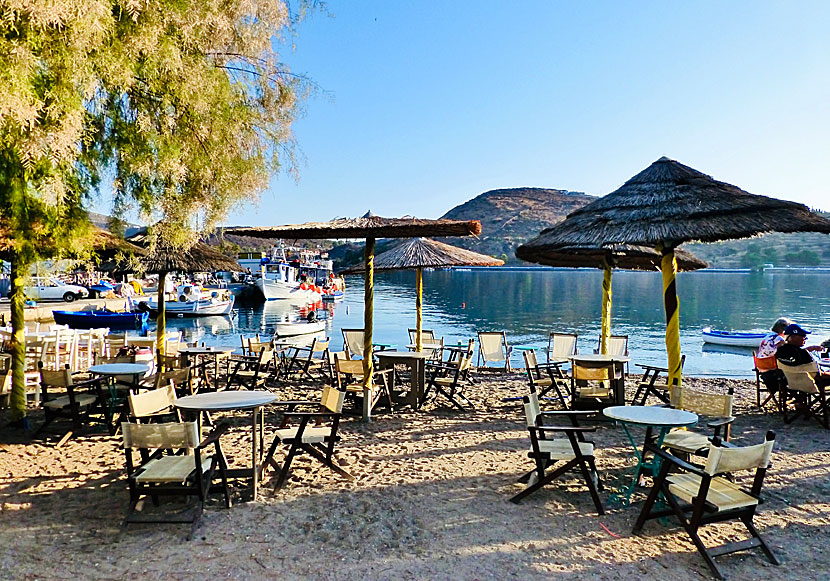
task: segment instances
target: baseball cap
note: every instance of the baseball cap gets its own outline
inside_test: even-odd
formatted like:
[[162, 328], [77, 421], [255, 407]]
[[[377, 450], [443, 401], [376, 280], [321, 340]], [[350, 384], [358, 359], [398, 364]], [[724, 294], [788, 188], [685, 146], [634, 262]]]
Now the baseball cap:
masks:
[[797, 324], [793, 323], [793, 324], [788, 325], [784, 331], [784, 335], [791, 335], [806, 336], [810, 333], [802, 328]]

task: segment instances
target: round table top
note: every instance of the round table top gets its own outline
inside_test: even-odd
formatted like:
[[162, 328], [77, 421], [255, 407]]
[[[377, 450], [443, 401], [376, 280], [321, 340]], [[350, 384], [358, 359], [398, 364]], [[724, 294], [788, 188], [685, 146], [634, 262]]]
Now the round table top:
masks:
[[413, 352], [403, 351], [381, 351], [374, 354], [377, 358], [387, 358], [416, 359], [420, 358], [424, 359], [433, 357], [432, 353], [424, 351], [419, 352], [411, 351]]
[[233, 352], [233, 348], [218, 347], [210, 346], [205, 347], [192, 347], [180, 349], [177, 352], [189, 355], [212, 354], [222, 354], [229, 353]]
[[177, 399], [174, 406], [180, 409], [192, 411], [224, 411], [256, 408], [271, 403], [277, 399], [277, 395], [267, 391], [255, 390], [251, 391], [232, 391], [210, 392], [187, 396]]
[[[437, 342], [422, 341], [422, 349], [439, 349], [444, 347], [441, 342]], [[407, 344], [406, 347], [408, 349], [416, 349], [416, 344], [412, 344]]]
[[628, 362], [631, 358], [627, 356], [618, 356], [599, 354], [578, 354], [567, 357], [571, 360], [590, 362]]
[[108, 363], [91, 366], [89, 370], [92, 374], [106, 375], [132, 375], [143, 374], [151, 370], [149, 365], [137, 363]]
[[698, 415], [687, 411], [656, 406], [613, 406], [603, 409], [603, 414], [608, 418], [628, 423], [659, 427], [673, 427], [692, 426], [698, 422]]

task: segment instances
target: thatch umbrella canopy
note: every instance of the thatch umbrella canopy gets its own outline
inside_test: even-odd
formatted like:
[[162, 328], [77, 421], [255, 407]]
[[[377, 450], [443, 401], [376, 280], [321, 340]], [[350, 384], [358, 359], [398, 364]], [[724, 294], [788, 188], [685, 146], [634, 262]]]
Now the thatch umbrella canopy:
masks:
[[801, 204], [750, 194], [733, 185], [718, 181], [694, 169], [663, 156], [646, 169], [633, 177], [617, 190], [573, 212], [561, 223], [542, 231], [534, 243], [554, 247], [587, 245], [593, 247], [602, 247], [611, 244], [633, 244], [653, 247], [662, 253], [661, 269], [663, 274], [664, 300], [667, 320], [666, 343], [669, 361], [669, 381], [678, 385], [681, 379], [679, 333], [679, 315], [675, 284], [677, 266], [674, 249], [683, 242], [698, 241], [708, 242], [749, 237], [768, 232], [815, 232], [830, 233], [830, 222], [814, 213]]
[[[386, 218], [374, 215], [370, 212], [359, 218], [341, 218], [326, 222], [316, 222], [293, 225], [286, 225], [269, 228], [251, 227], [225, 228], [226, 233], [262, 238], [305, 239], [336, 239], [365, 238], [364, 263], [366, 271], [364, 293], [364, 351], [363, 355], [364, 391], [370, 390], [372, 378], [373, 277], [375, 243], [377, 238], [409, 238], [423, 236], [437, 236], [442, 237], [479, 235], [481, 231], [480, 221], [435, 220], [421, 219], [412, 217]], [[371, 411], [368, 407], [368, 397], [364, 397], [363, 419], [369, 419]]]
[[[374, 264], [374, 270], [395, 270], [416, 269], [416, 351], [422, 351], [422, 307], [423, 285], [423, 268], [436, 268], [454, 266], [497, 266], [504, 265], [503, 261], [489, 256], [426, 238], [413, 238], [375, 257]], [[347, 273], [355, 273], [366, 272], [362, 265], [343, 271]]]
[[[614, 244], [604, 248], [584, 245], [559, 247], [540, 243], [538, 237], [516, 248], [516, 256], [523, 260], [553, 266], [581, 268], [601, 268], [603, 272], [603, 294], [600, 341], [600, 350], [603, 354], [607, 353], [607, 343], [611, 332], [612, 278], [612, 268], [619, 268], [629, 270], [659, 270], [662, 256], [657, 250], [644, 246], [625, 244]], [[709, 264], [687, 251], [677, 249], [676, 257], [679, 270], [688, 271], [706, 268]]]

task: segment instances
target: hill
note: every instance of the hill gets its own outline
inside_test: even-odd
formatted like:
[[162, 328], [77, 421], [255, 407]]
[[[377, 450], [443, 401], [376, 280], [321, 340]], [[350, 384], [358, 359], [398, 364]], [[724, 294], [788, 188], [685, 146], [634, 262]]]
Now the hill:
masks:
[[565, 218], [568, 214], [597, 198], [582, 193], [555, 189], [525, 187], [521, 188], [498, 189], [487, 191], [464, 203], [449, 210], [442, 218], [462, 220], [481, 220], [483, 234], [479, 239], [471, 238], [456, 238], [444, 240], [445, 242], [499, 258], [509, 263], [519, 263], [514, 254], [515, 247], [534, 237], [543, 229], [552, 226]]

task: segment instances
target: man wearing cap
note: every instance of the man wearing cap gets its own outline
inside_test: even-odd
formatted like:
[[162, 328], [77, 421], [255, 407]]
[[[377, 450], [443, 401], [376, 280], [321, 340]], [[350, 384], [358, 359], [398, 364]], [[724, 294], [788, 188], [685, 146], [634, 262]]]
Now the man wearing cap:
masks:
[[[795, 366], [810, 363], [814, 361], [813, 357], [810, 355], [810, 351], [818, 351], [822, 350], [822, 346], [817, 346], [803, 347], [809, 332], [805, 330], [797, 324], [792, 323], [784, 330], [785, 340], [777, 349], [775, 355], [778, 362], [783, 365], [790, 366]], [[830, 374], [819, 372], [815, 377], [816, 384], [820, 386], [830, 386]]]

